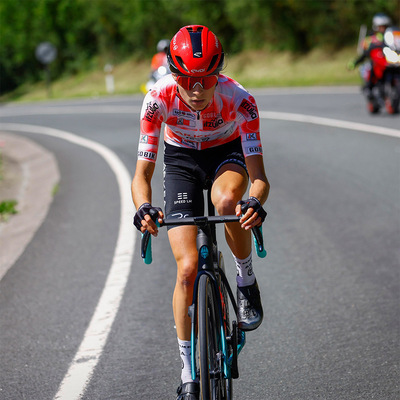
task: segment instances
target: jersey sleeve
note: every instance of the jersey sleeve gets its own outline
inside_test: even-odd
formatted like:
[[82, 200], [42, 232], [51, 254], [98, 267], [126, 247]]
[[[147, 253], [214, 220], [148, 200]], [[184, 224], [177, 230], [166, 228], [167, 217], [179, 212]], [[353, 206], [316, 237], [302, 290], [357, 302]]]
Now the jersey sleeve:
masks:
[[262, 146], [260, 136], [260, 126], [258, 109], [254, 98], [249, 93], [248, 96], [243, 98], [238, 108], [238, 120], [240, 128], [241, 140], [244, 156], [246, 157], [254, 155], [262, 155]]
[[163, 122], [162, 104], [155, 94], [155, 92], [149, 92], [146, 96], [144, 100], [141, 112], [140, 127], [140, 138], [138, 148], [138, 160], [144, 160], [156, 163], [159, 144], [162, 120]]

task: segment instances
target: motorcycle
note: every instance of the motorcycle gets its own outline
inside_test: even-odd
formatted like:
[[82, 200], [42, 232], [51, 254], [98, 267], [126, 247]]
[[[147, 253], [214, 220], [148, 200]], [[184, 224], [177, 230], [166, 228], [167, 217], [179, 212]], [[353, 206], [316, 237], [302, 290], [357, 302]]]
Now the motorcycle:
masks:
[[[388, 28], [385, 33], [382, 46], [378, 46], [370, 50], [370, 63], [365, 64], [360, 67], [360, 73], [362, 78], [365, 82], [364, 89], [364, 93], [367, 99], [368, 110], [372, 115], [377, 113], [384, 107], [389, 114], [394, 114], [399, 113], [400, 99], [400, 28]], [[369, 87], [368, 83], [370, 79], [370, 74], [372, 74], [372, 88]]]
[[147, 93], [158, 80], [163, 77], [171, 73], [168, 67], [163, 65], [158, 67], [158, 68], [151, 72], [149, 79], [147, 82], [142, 84], [141, 86], [141, 90], [144, 95], [148, 94]]
[[391, 114], [399, 113], [400, 99], [400, 28], [388, 28], [384, 36], [384, 40], [385, 46], [383, 50], [387, 64], [384, 76], [384, 92], [385, 106], [388, 113]]

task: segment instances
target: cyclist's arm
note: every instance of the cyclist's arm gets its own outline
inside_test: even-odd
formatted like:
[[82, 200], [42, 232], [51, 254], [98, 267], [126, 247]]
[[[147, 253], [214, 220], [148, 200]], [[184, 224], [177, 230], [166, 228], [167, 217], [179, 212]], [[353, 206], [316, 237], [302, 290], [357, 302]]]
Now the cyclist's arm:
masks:
[[[261, 204], [264, 204], [268, 197], [270, 186], [265, 171], [262, 155], [254, 155], [246, 157], [246, 163], [251, 184], [249, 191], [249, 196], [254, 197], [259, 200]], [[261, 219], [258, 215], [254, 213], [254, 210], [250, 208], [240, 220], [244, 229], [249, 229], [261, 223]], [[240, 205], [236, 207], [236, 214], [241, 215]]]
[[[132, 198], [137, 210], [142, 204], [147, 203], [151, 204], [152, 196], [151, 181], [154, 171], [155, 167], [155, 163], [150, 161], [142, 160], [138, 160], [136, 166], [135, 174], [132, 183], [131, 190], [132, 188]], [[142, 223], [143, 226], [142, 231], [143, 232], [147, 230], [153, 235], [157, 235], [158, 231], [156, 224], [152, 221], [151, 216], [147, 214], [144, 219], [146, 223]], [[163, 218], [163, 215], [160, 215], [160, 218]]]

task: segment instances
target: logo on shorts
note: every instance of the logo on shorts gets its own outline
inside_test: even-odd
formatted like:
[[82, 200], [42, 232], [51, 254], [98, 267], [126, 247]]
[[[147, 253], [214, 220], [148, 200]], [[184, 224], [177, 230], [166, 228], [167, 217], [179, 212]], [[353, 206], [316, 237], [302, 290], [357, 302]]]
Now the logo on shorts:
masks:
[[188, 193], [184, 192], [179, 192], [181, 193], [177, 193], [177, 200], [174, 201], [174, 204], [179, 204], [192, 203], [192, 199], [189, 199], [188, 197]]
[[180, 213], [175, 213], [170, 215], [172, 216], [170, 217], [182, 219], [183, 218], [189, 217], [189, 215], [187, 212], [186, 214]]

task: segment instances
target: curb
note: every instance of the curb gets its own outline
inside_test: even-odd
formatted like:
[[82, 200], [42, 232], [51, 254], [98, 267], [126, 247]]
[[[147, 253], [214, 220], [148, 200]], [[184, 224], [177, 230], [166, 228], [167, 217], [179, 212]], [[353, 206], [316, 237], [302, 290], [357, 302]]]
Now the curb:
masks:
[[6, 222], [0, 222], [0, 281], [23, 252], [44, 220], [53, 200], [53, 191], [60, 178], [57, 162], [53, 154], [30, 139], [10, 133], [0, 132], [0, 150], [2, 154], [5, 169], [4, 179], [1, 183], [0, 201], [7, 200], [18, 200], [17, 214], [10, 216]]

